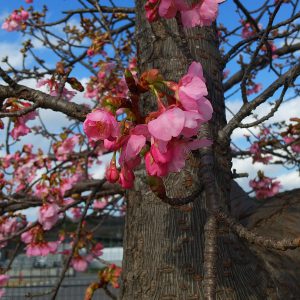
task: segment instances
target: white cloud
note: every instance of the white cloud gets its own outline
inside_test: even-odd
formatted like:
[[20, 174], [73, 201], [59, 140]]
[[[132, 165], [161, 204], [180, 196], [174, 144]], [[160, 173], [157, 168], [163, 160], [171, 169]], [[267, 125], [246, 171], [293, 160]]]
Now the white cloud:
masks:
[[290, 173], [280, 175], [277, 179], [279, 180], [284, 188], [284, 190], [291, 190], [295, 188], [299, 188], [300, 186], [300, 179], [299, 172], [297, 171], [291, 171], [293, 172], [288, 172]]
[[22, 66], [23, 58], [23, 57], [19, 50], [20, 49], [20, 45], [19, 41], [18, 43], [1, 42], [0, 45], [0, 60], [2, 61], [3, 58], [8, 57], [8, 60], [9, 62], [12, 66], [17, 68]]

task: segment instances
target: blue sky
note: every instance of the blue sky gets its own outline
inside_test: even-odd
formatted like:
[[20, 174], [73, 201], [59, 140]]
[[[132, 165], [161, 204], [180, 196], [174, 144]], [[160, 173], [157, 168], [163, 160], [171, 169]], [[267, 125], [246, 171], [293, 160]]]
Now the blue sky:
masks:
[[[285, 188], [291, 188], [300, 184], [298, 175], [294, 172], [292, 178], [287, 176], [291, 174], [277, 166], [273, 166], [251, 165], [251, 159], [238, 162], [234, 160], [234, 167], [241, 172], [249, 172], [252, 179], [255, 175], [256, 171], [260, 168], [264, 168], [267, 175], [276, 176], [285, 176]], [[9, 53], [13, 63], [17, 65], [19, 64], [20, 55], [18, 55], [18, 48], [23, 40], [27, 39], [17, 32], [10, 33], [0, 30], [0, 57], [5, 53]], [[38, 0], [34, 0], [34, 7], [38, 9], [46, 3], [49, 9], [48, 21], [57, 20], [61, 14], [61, 10], [69, 10], [79, 8], [78, 2], [74, 0], [54, 0], [50, 1]], [[228, 29], [232, 28], [236, 25], [240, 18], [236, 12], [235, 6], [231, 0], [228, 0], [220, 6], [220, 12], [218, 22], [222, 23], [228, 27]], [[281, 111], [275, 115], [275, 120], [286, 119], [296, 115], [300, 116], [300, 110], [299, 99], [295, 99], [283, 107]], [[0, 0], [0, 21], [3, 22], [4, 16], [6, 16], [14, 9], [23, 5], [25, 9], [30, 6], [23, 0], [14, 0], [8, 1]], [[67, 125], [66, 118], [62, 115], [48, 111], [43, 114], [47, 120], [50, 127], [54, 130], [59, 131], [58, 127], [53, 124]], [[242, 147], [248, 146], [243, 136], [246, 133], [245, 130], [236, 130], [233, 135], [235, 143]], [[271, 83], [274, 78], [266, 69], [259, 76], [257, 81], [263, 83], [263, 88], [265, 88]], [[241, 104], [240, 96], [238, 94], [227, 100], [227, 104], [235, 113]], [[48, 63], [56, 63], [55, 57], [41, 48], [37, 51], [44, 56]], [[74, 71], [74, 75], [85, 81], [89, 74], [81, 67]], [[282, 11], [277, 15], [276, 22], [289, 15], [289, 5], [284, 5]], [[227, 67], [232, 75], [239, 67], [234, 59]], [[114, 2], [118, 5], [123, 6], [133, 6], [135, 1], [124, 1], [120, 0]], [[269, 109], [268, 105], [264, 105], [257, 112], [262, 114]], [[244, 188], [247, 188], [249, 179], [241, 179], [240, 182]], [[255, 1], [241, 1], [247, 6], [251, 2], [251, 8], [255, 9]], [[24, 142], [29, 142], [36, 139], [30, 135], [22, 140]], [[267, 16], [262, 19], [262, 25], [265, 25]], [[109, 1], [100, 1], [104, 5], [109, 5]], [[78, 101], [82, 100], [82, 95], [78, 95], [77, 98]], [[34, 87], [35, 85], [34, 81], [30, 81], [30, 85]], [[231, 41], [235, 42], [241, 38], [237, 37]], [[228, 118], [232, 117], [228, 113]]]

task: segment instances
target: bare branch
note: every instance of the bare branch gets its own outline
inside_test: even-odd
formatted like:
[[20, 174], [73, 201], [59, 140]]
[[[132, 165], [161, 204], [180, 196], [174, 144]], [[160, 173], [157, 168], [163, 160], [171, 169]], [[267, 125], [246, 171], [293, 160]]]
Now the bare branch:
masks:
[[247, 229], [231, 217], [226, 214], [222, 212], [219, 212], [218, 215], [222, 221], [223, 220], [239, 237], [246, 239], [249, 242], [253, 244], [261, 246], [267, 248], [279, 250], [284, 251], [289, 249], [293, 249], [300, 248], [300, 236], [299, 238], [291, 239], [286, 239], [278, 240], [263, 236], [261, 236]]
[[234, 129], [237, 128], [242, 120], [251, 114], [254, 109], [267, 100], [281, 87], [287, 84], [287, 80], [289, 85], [293, 83], [295, 79], [299, 76], [300, 72], [300, 64], [295, 65], [295, 66], [285, 73], [274, 82], [258, 96], [254, 100], [249, 103], [245, 103], [241, 108], [238, 113], [234, 116], [222, 130], [220, 130], [218, 135], [221, 142], [229, 138]]

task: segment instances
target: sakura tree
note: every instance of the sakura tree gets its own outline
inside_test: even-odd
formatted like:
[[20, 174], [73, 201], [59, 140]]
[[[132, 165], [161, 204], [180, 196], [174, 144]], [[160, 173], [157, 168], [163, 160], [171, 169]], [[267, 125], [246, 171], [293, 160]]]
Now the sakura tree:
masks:
[[[242, 217], [246, 201], [266, 202], [285, 186], [263, 166], [279, 166], [284, 170], [299, 170], [300, 128], [299, 111], [291, 109], [289, 120], [272, 121], [291, 101], [299, 106], [299, 1], [295, 0], [269, 0], [253, 3], [237, 0], [185, 0], [109, 1], [85, 0], [61, 2], [27, 0], [19, 8], [13, 7], [2, 22], [2, 33], [20, 39], [19, 64], [13, 56], [4, 57], [0, 70], [0, 128], [1, 132], [0, 183], [1, 188], [0, 247], [4, 248], [12, 241], [29, 256], [45, 256], [60, 252], [60, 245], [68, 244], [69, 248], [61, 253], [66, 257], [58, 283], [47, 293], [55, 300], [69, 266], [84, 273], [92, 260], [102, 255], [103, 245], [93, 238], [94, 229], [88, 226], [89, 217], [126, 214], [123, 267], [120, 281], [121, 268], [108, 264], [86, 290], [86, 299], [92, 299], [95, 290], [103, 288], [111, 299], [295, 299], [299, 293], [297, 259], [293, 261], [289, 282], [270, 261], [278, 257], [286, 262], [292, 259], [282, 251], [299, 253], [299, 229], [294, 226], [292, 235], [281, 234], [280, 238], [252, 230]], [[247, 192], [242, 191], [233, 179], [247, 177], [250, 170], [240, 173], [232, 165], [232, 161], [249, 159], [262, 167], [255, 178], [248, 178]], [[75, 231], [61, 230], [54, 241], [48, 238], [52, 228], [60, 228], [70, 217], [77, 226]], [[10, 278], [6, 274], [14, 259], [15, 255], [0, 276], [0, 286], [4, 286]], [[111, 285], [121, 289], [117, 297], [107, 288]], [[238, 104], [233, 112], [229, 105], [234, 98]], [[237, 131], [246, 135], [237, 141], [235, 137]], [[246, 192], [257, 197], [250, 200]], [[239, 215], [235, 207], [242, 207]], [[230, 117], [226, 121], [226, 109]]]

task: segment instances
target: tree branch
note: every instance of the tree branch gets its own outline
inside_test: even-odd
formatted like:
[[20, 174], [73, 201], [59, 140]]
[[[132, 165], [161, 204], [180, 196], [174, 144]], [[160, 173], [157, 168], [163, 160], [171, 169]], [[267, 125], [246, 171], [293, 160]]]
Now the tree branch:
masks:
[[297, 64], [291, 69], [285, 73], [274, 82], [258, 96], [254, 100], [249, 103], [245, 103], [241, 108], [237, 114], [233, 117], [223, 129], [219, 131], [218, 138], [220, 143], [229, 138], [234, 129], [238, 128], [239, 125], [242, 120], [251, 114], [254, 109], [267, 100], [281, 87], [287, 84], [287, 80], [289, 85], [294, 82], [295, 79], [299, 76], [300, 72], [300, 64]]
[[218, 215], [222, 221], [223, 220], [239, 237], [246, 239], [249, 242], [253, 244], [261, 246], [267, 248], [285, 251], [289, 249], [293, 249], [300, 248], [300, 238], [290, 239], [286, 239], [278, 240], [267, 237], [261, 236], [247, 229], [236, 221], [236, 220], [226, 214], [222, 212], [219, 212]]

